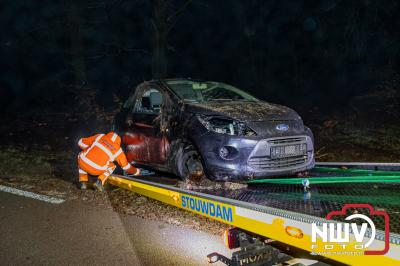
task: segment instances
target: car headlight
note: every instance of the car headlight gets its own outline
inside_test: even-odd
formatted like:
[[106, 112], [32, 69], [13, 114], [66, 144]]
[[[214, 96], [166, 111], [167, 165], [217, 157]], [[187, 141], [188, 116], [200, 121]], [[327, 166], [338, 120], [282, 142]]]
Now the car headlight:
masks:
[[197, 117], [201, 124], [208, 130], [216, 133], [223, 134], [242, 136], [255, 136], [256, 134], [253, 130], [246, 126], [244, 123], [240, 122], [227, 118], [216, 117], [210, 116], [198, 115]]

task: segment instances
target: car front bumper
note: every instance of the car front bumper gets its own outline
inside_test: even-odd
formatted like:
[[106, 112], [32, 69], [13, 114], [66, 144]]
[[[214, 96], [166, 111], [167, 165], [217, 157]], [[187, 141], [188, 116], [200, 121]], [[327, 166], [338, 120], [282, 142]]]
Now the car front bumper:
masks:
[[[307, 135], [291, 136], [257, 139], [249, 137], [233, 136], [208, 132], [200, 137], [195, 141], [202, 157], [206, 174], [211, 179], [221, 181], [244, 181], [266, 177], [288, 175], [292, 175], [313, 168], [315, 163], [314, 154], [314, 148], [312, 136]], [[271, 148], [275, 146], [290, 146], [300, 144], [306, 144], [306, 149], [300, 154], [285, 157], [273, 159], [271, 155]], [[221, 147], [228, 149], [228, 156], [221, 156]]]

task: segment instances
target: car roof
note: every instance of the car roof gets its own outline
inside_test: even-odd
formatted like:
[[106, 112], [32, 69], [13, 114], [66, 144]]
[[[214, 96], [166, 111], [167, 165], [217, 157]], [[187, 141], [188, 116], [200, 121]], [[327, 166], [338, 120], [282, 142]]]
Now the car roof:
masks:
[[171, 81], [185, 81], [202, 82], [211, 82], [206, 80], [201, 79], [185, 78], [166, 78], [164, 79], [155, 79], [147, 81], [149, 83], [157, 83], [157, 84], [161, 83], [165, 83]]
[[183, 81], [201, 82], [214, 82], [201, 79], [183, 78], [165, 78], [163, 79], [154, 79], [146, 81], [145, 81], [141, 84], [147, 84], [145, 83], [157, 85], [162, 85], [168, 89], [171, 90], [170, 86], [167, 83], [167, 82], [172, 81]]
[[178, 98], [180, 98], [171, 88], [167, 83], [167, 82], [172, 81], [182, 81], [203, 82], [215, 82], [213, 81], [209, 81], [201, 79], [183, 78], [166, 78], [162, 79], [154, 79], [142, 82], [139, 86], [146, 83], [150, 85], [152, 84], [160, 86], [169, 91]]

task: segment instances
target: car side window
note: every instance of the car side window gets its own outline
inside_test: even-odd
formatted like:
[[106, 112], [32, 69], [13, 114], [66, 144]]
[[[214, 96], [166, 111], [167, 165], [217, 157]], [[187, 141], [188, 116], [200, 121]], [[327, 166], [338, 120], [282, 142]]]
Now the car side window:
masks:
[[140, 98], [139, 98], [136, 106], [134, 112], [138, 113], [159, 114], [161, 109], [161, 106], [163, 102], [163, 97], [162, 93], [158, 90], [154, 88], [150, 88], [145, 90]]

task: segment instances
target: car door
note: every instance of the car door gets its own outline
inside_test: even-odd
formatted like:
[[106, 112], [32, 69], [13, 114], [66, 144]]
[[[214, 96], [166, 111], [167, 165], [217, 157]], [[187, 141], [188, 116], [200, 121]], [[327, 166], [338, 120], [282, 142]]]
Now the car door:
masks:
[[136, 96], [135, 104], [134, 105], [124, 138], [128, 160], [132, 162], [141, 163], [150, 165], [161, 166], [166, 162], [166, 153], [165, 148], [167, 140], [160, 128], [161, 110], [165, 95], [160, 88], [154, 85], [146, 85], [143, 87], [137, 88], [140, 90]]

